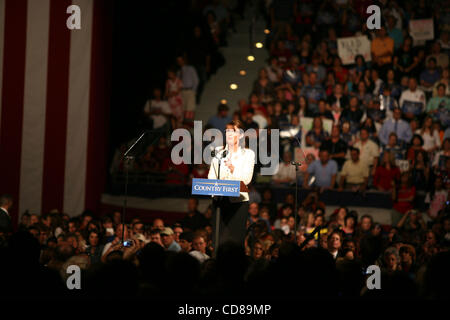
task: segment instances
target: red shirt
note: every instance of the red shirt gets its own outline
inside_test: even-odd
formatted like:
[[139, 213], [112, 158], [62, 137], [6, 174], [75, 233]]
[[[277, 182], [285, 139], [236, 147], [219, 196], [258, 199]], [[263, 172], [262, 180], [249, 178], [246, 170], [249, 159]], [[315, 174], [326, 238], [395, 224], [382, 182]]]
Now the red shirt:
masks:
[[[415, 187], [413, 186], [409, 188], [407, 187], [402, 187], [398, 190], [397, 201], [401, 199], [405, 199], [411, 197], [411, 196], [415, 197], [416, 191]], [[393, 205], [394, 209], [401, 213], [405, 213], [409, 210], [413, 209], [413, 201], [408, 201], [410, 202], [397, 202]]]
[[373, 184], [377, 187], [381, 187], [385, 190], [391, 190], [392, 188], [392, 182], [393, 180], [397, 180], [397, 182], [400, 178], [400, 171], [398, 167], [392, 167], [389, 169], [383, 166], [378, 166], [375, 172]]
[[348, 73], [348, 70], [342, 67], [340, 71], [339, 72], [335, 71], [334, 72], [336, 81], [338, 81], [340, 83], [344, 83], [345, 79], [345, 77]]
[[161, 168], [161, 171], [167, 173], [166, 178], [166, 183], [169, 184], [183, 184], [185, 183], [189, 173], [189, 168], [186, 164], [182, 163], [178, 165], [176, 165], [172, 162], [170, 158], [165, 160]]
[[247, 111], [249, 108], [253, 108], [256, 114], [258, 110], [259, 111], [263, 113], [264, 117], [266, 117], [268, 116], [267, 111], [265, 107], [261, 105], [253, 105], [249, 104], [244, 106], [241, 111], [241, 116], [243, 117], [246, 115]]

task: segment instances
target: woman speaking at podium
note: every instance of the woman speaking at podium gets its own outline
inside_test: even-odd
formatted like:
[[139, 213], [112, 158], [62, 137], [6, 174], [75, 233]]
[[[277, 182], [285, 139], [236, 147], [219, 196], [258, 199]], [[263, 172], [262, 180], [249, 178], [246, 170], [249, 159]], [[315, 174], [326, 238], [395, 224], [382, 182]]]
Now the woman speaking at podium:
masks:
[[[255, 155], [253, 151], [245, 148], [243, 125], [239, 120], [234, 120], [226, 125], [226, 144], [225, 148], [221, 147], [216, 153], [216, 156], [212, 159], [207, 179], [234, 180], [242, 181], [246, 186], [250, 183], [252, 179], [255, 161]], [[213, 244], [215, 249], [217, 248], [217, 234], [219, 245], [227, 241], [232, 241], [243, 246], [244, 244], [246, 232], [246, 222], [248, 214], [249, 204], [249, 197], [248, 192], [240, 192], [240, 197], [213, 197], [213, 229], [216, 235], [213, 240]], [[220, 214], [217, 212], [220, 208]]]

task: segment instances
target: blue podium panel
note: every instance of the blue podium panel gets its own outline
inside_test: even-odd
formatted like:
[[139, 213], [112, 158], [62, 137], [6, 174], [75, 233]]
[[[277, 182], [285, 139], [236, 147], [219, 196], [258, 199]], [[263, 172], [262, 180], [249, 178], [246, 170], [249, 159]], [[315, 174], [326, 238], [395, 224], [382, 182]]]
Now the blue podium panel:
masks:
[[192, 195], [213, 195], [220, 196], [239, 197], [240, 193], [240, 181], [236, 180], [226, 180], [208, 179], [192, 178]]

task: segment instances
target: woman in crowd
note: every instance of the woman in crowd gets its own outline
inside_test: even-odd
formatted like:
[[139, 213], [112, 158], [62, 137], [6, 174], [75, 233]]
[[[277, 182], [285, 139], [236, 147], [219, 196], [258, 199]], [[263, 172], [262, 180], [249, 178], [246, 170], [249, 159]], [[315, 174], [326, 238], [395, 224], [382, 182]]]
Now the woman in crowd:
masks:
[[375, 171], [375, 174], [373, 180], [373, 184], [379, 191], [388, 192], [392, 191], [395, 187], [397, 181], [398, 182], [400, 178], [400, 172], [399, 168], [395, 164], [395, 158], [393, 152], [383, 152], [382, 158], [380, 162]]
[[171, 68], [167, 73], [167, 77], [165, 89], [165, 96], [169, 103], [172, 113], [176, 120], [176, 124], [178, 127], [182, 125], [184, 112], [183, 107], [183, 100], [181, 95], [181, 91], [183, 86], [182, 82], [176, 75], [175, 71]]
[[416, 131], [417, 134], [420, 134], [423, 140], [423, 149], [427, 152], [431, 153], [435, 151], [441, 147], [441, 143], [440, 139], [439, 132], [433, 128], [433, 119], [429, 116], [425, 118], [424, 123], [422, 129]]
[[424, 141], [421, 135], [415, 133], [411, 141], [411, 146], [408, 150], [407, 155], [407, 161], [408, 159], [413, 166], [416, 156], [416, 154], [419, 152], [425, 151], [423, 147], [424, 143]]
[[416, 187], [411, 184], [410, 173], [406, 172], [401, 175], [399, 187], [395, 188], [393, 195], [394, 200], [392, 220], [395, 226], [401, 218], [405, 213], [413, 208], [413, 204], [416, 194]]

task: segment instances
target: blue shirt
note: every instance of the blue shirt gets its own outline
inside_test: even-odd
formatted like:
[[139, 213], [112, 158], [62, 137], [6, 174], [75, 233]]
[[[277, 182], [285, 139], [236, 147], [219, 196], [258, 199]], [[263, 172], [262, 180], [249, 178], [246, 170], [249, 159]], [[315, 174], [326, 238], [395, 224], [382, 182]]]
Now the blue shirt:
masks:
[[183, 84], [183, 88], [186, 89], [190, 89], [196, 91], [199, 83], [199, 81], [197, 73], [194, 67], [188, 65], [184, 65], [178, 72], [177, 75], [181, 80]]
[[315, 176], [315, 180], [314, 185], [320, 187], [331, 187], [332, 176], [338, 173], [338, 168], [337, 163], [333, 160], [329, 160], [325, 166], [321, 162], [320, 160], [316, 160], [308, 166], [307, 170], [309, 174]]
[[392, 30], [389, 30], [388, 34], [390, 38], [392, 38], [394, 41], [394, 48], [397, 49], [402, 45], [403, 41], [403, 35], [401, 30], [397, 28], [393, 28]]
[[444, 135], [443, 139], [444, 137], [444, 139], [449, 138], [450, 138], [450, 127], [449, 127], [445, 130]]
[[177, 252], [181, 251], [181, 248], [179, 244], [175, 241], [173, 241], [169, 246], [167, 249], [168, 251], [172, 251]]
[[221, 134], [225, 134], [226, 125], [233, 119], [229, 116], [223, 118], [218, 116], [219, 115], [214, 115], [209, 119], [208, 124], [212, 126], [214, 128], [218, 129], [223, 133]]
[[430, 84], [434, 84], [436, 82], [440, 79], [440, 74], [438, 70], [436, 69], [432, 71], [427, 69], [420, 74], [420, 80], [422, 80]]
[[313, 103], [309, 102], [309, 99], [312, 99], [317, 101], [317, 102], [321, 99], [325, 99], [326, 95], [325, 91], [321, 85], [317, 84], [313, 85], [315, 86], [308, 85], [302, 88], [300, 94], [305, 96], [309, 103], [308, 106], [309, 111], [316, 112], [318, 107], [317, 108], [317, 103]]
[[391, 132], [395, 132], [397, 134], [398, 140], [401, 140], [403, 142], [409, 143], [412, 137], [412, 133], [411, 128], [407, 122], [403, 120], [398, 120], [396, 127], [395, 123], [395, 119], [389, 119], [384, 122], [379, 134], [379, 138], [383, 145], [388, 145], [389, 135]]

